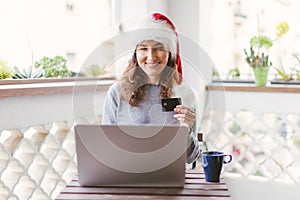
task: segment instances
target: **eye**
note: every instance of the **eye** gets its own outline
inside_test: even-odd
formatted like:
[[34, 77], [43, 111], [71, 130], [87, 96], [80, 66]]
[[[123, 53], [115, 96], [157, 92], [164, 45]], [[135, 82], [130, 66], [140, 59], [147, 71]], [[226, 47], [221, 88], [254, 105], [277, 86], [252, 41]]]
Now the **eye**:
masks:
[[141, 47], [137, 48], [137, 51], [139, 51], [143, 52], [148, 50], [148, 48], [146, 47]]
[[158, 51], [167, 51], [163, 46], [162, 47], [158, 47], [157, 50]]
[[153, 48], [154, 49], [157, 51], [167, 51], [165, 47], [162, 45], [158, 45]]

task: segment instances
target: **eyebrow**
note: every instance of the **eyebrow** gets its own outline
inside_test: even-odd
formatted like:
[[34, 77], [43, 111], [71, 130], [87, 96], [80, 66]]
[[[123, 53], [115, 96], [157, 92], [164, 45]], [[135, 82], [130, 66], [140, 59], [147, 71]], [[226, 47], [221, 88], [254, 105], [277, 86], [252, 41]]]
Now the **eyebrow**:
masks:
[[142, 44], [138, 44], [140, 45], [137, 45], [137, 47], [147, 47], [147, 45]]
[[159, 43], [156, 44], [152, 46], [149, 46], [145, 44], [140, 44], [136, 47], [149, 47], [153, 48], [164, 47], [165, 49], [165, 46], [163, 44]]

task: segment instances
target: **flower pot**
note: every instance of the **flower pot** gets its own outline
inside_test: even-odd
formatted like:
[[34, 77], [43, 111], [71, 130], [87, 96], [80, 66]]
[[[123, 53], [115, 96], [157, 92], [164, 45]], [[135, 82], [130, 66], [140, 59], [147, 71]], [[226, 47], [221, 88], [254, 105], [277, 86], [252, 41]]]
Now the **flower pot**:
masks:
[[268, 75], [269, 69], [269, 67], [255, 67], [257, 68], [253, 68], [255, 79], [255, 84], [258, 86], [265, 86], [267, 82]]

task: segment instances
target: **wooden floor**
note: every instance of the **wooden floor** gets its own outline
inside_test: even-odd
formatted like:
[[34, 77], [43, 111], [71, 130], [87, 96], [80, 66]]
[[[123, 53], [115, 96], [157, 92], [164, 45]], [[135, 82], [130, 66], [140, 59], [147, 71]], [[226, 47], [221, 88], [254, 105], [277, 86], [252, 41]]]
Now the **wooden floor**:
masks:
[[229, 193], [225, 184], [223, 180], [219, 183], [212, 183], [206, 182], [202, 170], [186, 170], [186, 180], [185, 184], [183, 188], [122, 188], [100, 187], [82, 187], [79, 185], [77, 180], [72, 181], [61, 193], [55, 200], [89, 200], [108, 199], [112, 200], [141, 199], [149, 199], [154, 200], [161, 199], [165, 199], [188, 200], [192, 199], [203, 200], [227, 200], [231, 199]]

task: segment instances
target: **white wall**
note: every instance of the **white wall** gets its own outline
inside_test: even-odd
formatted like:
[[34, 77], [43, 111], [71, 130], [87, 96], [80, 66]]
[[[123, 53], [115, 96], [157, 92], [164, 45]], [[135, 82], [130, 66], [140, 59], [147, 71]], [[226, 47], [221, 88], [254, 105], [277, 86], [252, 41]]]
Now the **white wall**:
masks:
[[[10, 65], [22, 68], [28, 68], [32, 63], [32, 50], [33, 52], [33, 61], [38, 60], [45, 56], [53, 57], [59, 54], [68, 58], [68, 66], [75, 71], [78, 71], [82, 63], [93, 49], [112, 34], [111, 25], [110, 4], [110, 0], [61, 1], [62, 0], [25, 0], [27, 1], [14, 0], [8, 1], [0, 0], [0, 22], [1, 26], [0, 39], [0, 59], [7, 60]], [[69, 11], [65, 8], [67, 3], [72, 3], [74, 7], [74, 11]], [[67, 57], [67, 52], [76, 55]]]
[[168, 13], [170, 17], [174, 22], [177, 28], [178, 32], [190, 38], [196, 42], [199, 42], [199, 0], [184, 0], [175, 1], [169, 0], [168, 3]]
[[177, 28], [178, 32], [187, 36], [191, 38], [196, 41], [198, 41], [199, 35], [199, 0], [181, 0], [177, 1], [169, 0], [121, 0], [123, 1], [117, 0], [120, 4], [120, 21], [122, 25], [123, 30], [127, 30], [137, 23], [141, 18], [146, 16], [154, 12], [160, 12], [168, 16], [174, 23]]

